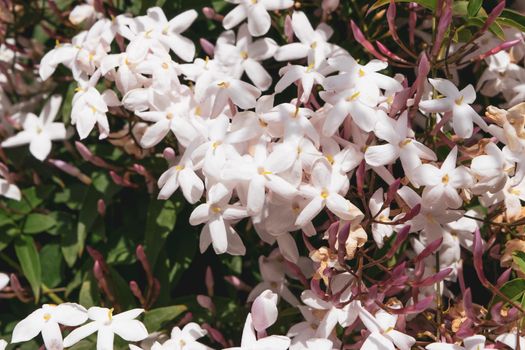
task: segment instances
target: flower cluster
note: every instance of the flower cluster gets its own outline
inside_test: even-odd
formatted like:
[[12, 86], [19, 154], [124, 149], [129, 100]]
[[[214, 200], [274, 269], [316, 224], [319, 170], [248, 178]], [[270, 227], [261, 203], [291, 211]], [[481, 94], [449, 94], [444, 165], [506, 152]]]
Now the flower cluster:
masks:
[[[162, 154], [168, 165], [157, 181], [158, 192], [152, 175], [145, 167], [134, 167], [161, 201], [174, 197], [178, 189], [193, 207], [188, 223], [200, 227], [200, 253], [211, 247], [216, 254], [245, 255], [247, 251], [240, 223], [248, 222], [261, 241], [279, 249], [258, 259], [262, 281], [252, 289], [247, 300], [253, 301], [238, 347], [193, 322], [173, 329], [168, 340], [153, 339], [152, 349], [210, 349], [196, 340], [208, 335], [226, 349], [339, 349], [352, 339], [353, 348], [410, 350], [420, 338], [426, 349], [482, 349], [497, 342], [519, 349], [525, 342], [515, 327], [524, 306], [498, 289], [510, 278], [511, 269], [494, 284], [484, 274], [482, 255], [489, 245], [491, 256], [501, 256], [494, 238], [483, 241], [482, 233], [491, 238], [497, 227], [506, 235], [523, 235], [525, 190], [525, 45], [522, 31], [505, 28], [503, 45], [488, 29], [504, 8], [499, 4], [487, 15], [478, 36], [465, 44], [449, 37], [446, 51], [437, 46], [415, 55], [401, 42], [402, 49], [412, 55], [413, 64], [377, 42], [380, 53], [352, 21], [353, 38], [376, 58], [365, 62], [331, 40], [335, 32], [326, 20], [340, 6], [337, 1], [322, 1], [322, 21], [316, 27], [304, 11], [291, 0], [231, 0], [236, 5], [224, 17], [208, 7], [203, 12], [212, 20], [222, 22], [223, 30], [214, 43], [201, 38], [202, 56], [196, 58], [196, 44], [185, 35], [199, 14], [191, 9], [168, 19], [160, 7], [149, 8], [146, 15], [134, 17], [123, 14], [108, 19], [93, 0], [76, 7], [70, 14], [70, 22], [87, 26], [68, 42], [60, 42], [42, 57], [38, 73], [43, 82], [51, 78], [60, 65], [68, 67], [77, 86], [72, 97], [70, 119], [77, 136], [65, 123], [56, 121], [63, 97], [50, 93], [38, 117], [25, 106], [2, 105], [3, 149], [29, 144], [29, 152], [40, 161], [46, 161], [83, 181], [82, 173], [73, 165], [51, 158], [52, 144], [75, 137], [88, 143], [93, 134], [138, 158]], [[11, 343], [26, 342], [41, 333], [46, 349], [68, 348], [97, 331], [97, 349], [113, 349], [114, 333], [128, 342], [144, 341], [149, 333], [137, 318], [144, 310], [134, 309], [113, 315], [113, 309], [66, 303], [58, 305], [45, 304], [14, 327]], [[464, 285], [463, 261], [471, 256], [480, 283], [496, 295], [489, 317], [473, 305], [471, 290]], [[268, 335], [266, 330], [277, 322], [279, 298], [294, 307], [304, 320], [287, 328], [286, 335]], [[77, 141], [77, 148], [85, 160], [110, 172], [115, 184], [130, 188], [136, 185]], [[433, 45], [442, 44], [454, 10], [451, 1], [439, 1], [443, 13], [436, 17]], [[0, 195], [17, 200], [22, 196], [8, 167], [0, 162]], [[484, 69], [476, 84], [466, 84], [459, 71], [466, 62], [483, 62]], [[501, 263], [518, 271], [525, 263], [510, 256], [521, 236], [503, 243], [508, 258]], [[395, 22], [396, 3], [391, 1], [386, 14], [391, 36], [400, 44]], [[272, 15], [282, 17], [286, 44], [269, 37], [272, 25], [279, 30]], [[499, 106], [479, 106], [478, 91], [485, 98], [500, 96], [506, 101]], [[443, 299], [457, 297], [456, 282], [460, 285], [461, 301], [443, 312]], [[394, 67], [412, 67], [418, 74], [406, 73], [391, 74]], [[457, 60], [440, 75], [435, 68], [448, 63], [446, 55]], [[0, 273], [0, 297], [10, 278]], [[425, 23], [410, 35], [425, 38]], [[431, 309], [423, 323], [410, 322]], [[61, 329], [75, 328], [63, 339]], [[279, 66], [277, 70], [264, 63], [272, 60]], [[410, 17], [422, 9], [416, 4]], [[486, 329], [498, 329], [495, 338]], [[437, 328], [437, 336], [427, 330]]]

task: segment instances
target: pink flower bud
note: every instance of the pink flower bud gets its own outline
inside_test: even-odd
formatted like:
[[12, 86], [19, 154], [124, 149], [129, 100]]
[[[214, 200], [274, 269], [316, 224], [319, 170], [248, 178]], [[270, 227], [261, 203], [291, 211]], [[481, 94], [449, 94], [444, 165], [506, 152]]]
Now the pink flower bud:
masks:
[[215, 313], [215, 306], [212, 300], [209, 296], [203, 295], [197, 295], [196, 299], [200, 306], [208, 310], [212, 313]]
[[205, 283], [207, 290], [209, 296], [213, 296], [214, 292], [214, 281], [212, 269], [209, 265], [206, 270], [205, 279]]
[[106, 207], [105, 203], [103, 199], [99, 199], [97, 202], [97, 211], [101, 216], [105, 216], [106, 211]]
[[410, 231], [410, 225], [403, 227], [397, 234], [394, 243], [387, 253], [387, 257], [389, 258], [393, 257], [403, 242], [408, 238]]
[[426, 278], [418, 282], [414, 282], [414, 286], [421, 287], [427, 287], [442, 281], [445, 278], [452, 272], [452, 268], [447, 268], [445, 269], [440, 271], [434, 275]]
[[482, 284], [486, 286], [490, 284], [486, 277], [484, 273], [483, 266], [483, 244], [480, 233], [479, 229], [476, 229], [474, 236], [473, 244], [473, 248], [474, 266], [479, 279]]
[[235, 288], [238, 290], [245, 291], [251, 291], [252, 288], [242, 281], [237, 277], [232, 275], [230, 275], [224, 277], [224, 280], [229, 283]]
[[216, 14], [215, 10], [213, 8], [209, 7], [204, 7], [202, 10], [202, 11], [204, 15], [207, 19], [214, 19], [214, 17]]
[[512, 40], [504, 42], [501, 44], [491, 49], [477, 57], [472, 60], [482, 60], [499, 52], [503, 50], [506, 50], [522, 42], [522, 40], [520, 39], [515, 39], [517, 40]]
[[288, 15], [285, 17], [284, 28], [284, 33], [288, 43], [292, 43], [294, 34], [292, 24], [292, 20], [290, 15]]
[[450, 0], [448, 0], [444, 6], [444, 9], [439, 21], [438, 25], [437, 32], [433, 45], [432, 50], [432, 56], [436, 56], [439, 52], [447, 30], [452, 22], [452, 16], [453, 14], [452, 9], [452, 5]]
[[203, 50], [206, 54], [207, 55], [211, 57], [214, 55], [215, 46], [210, 42], [206, 39], [202, 38], [200, 39], [199, 40], [200, 44]]
[[494, 8], [488, 16], [484, 23], [483, 28], [482, 26], [481, 31], [482, 33], [488, 30], [488, 29], [496, 20], [501, 14], [505, 8], [506, 2], [505, 0], [500, 0], [498, 4]]
[[378, 52], [377, 51], [374, 47], [365, 37], [359, 28], [352, 19], [350, 22], [351, 27], [354, 37], [359, 44], [360, 44], [367, 50], [375, 57], [380, 60], [385, 61], [387, 61], [386, 57], [385, 57]]
[[49, 159], [48, 158], [48, 162], [64, 172], [72, 176], [77, 178], [82, 182], [87, 185], [90, 185], [92, 182], [90, 178], [84, 174], [76, 167], [71, 164], [68, 163], [61, 160]]

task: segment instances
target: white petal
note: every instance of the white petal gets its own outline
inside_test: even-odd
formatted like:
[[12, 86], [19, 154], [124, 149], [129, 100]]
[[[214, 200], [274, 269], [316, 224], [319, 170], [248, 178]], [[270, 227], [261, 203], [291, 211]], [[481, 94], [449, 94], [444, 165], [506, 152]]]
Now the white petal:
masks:
[[44, 134], [40, 134], [35, 137], [31, 141], [29, 149], [32, 155], [36, 158], [42, 161], [48, 156], [51, 150], [52, 146], [51, 140]]
[[222, 22], [225, 29], [230, 29], [234, 27], [244, 20], [247, 16], [246, 11], [243, 5], [238, 5], [224, 17], [223, 22]]
[[89, 336], [98, 330], [98, 326], [97, 322], [91, 322], [87, 324], [73, 330], [69, 335], [65, 337], [63, 342], [64, 346], [65, 347], [69, 347], [77, 343], [81, 340]]
[[395, 350], [395, 348], [391, 341], [389, 340], [379, 333], [375, 332], [371, 333], [363, 344], [360, 350]]
[[259, 36], [263, 35], [269, 31], [271, 24], [271, 20], [270, 16], [264, 7], [259, 1], [253, 5], [249, 6], [247, 15], [248, 19], [248, 27], [249, 31], [252, 36]]
[[388, 144], [381, 145], [371, 146], [366, 149], [365, 155], [365, 159], [366, 163], [370, 165], [375, 167], [394, 163], [399, 156], [399, 149], [393, 145]]
[[324, 207], [324, 200], [320, 197], [314, 197], [304, 208], [298, 216], [295, 222], [295, 225], [301, 227], [311, 221]]
[[278, 314], [277, 305], [278, 296], [273, 292], [269, 290], [265, 290], [255, 299], [252, 305], [251, 312], [253, 324], [254, 329], [260, 332], [264, 331], [269, 327], [274, 324], [277, 319]]
[[106, 326], [102, 326], [99, 330], [97, 336], [97, 350], [112, 350], [114, 349], [113, 345], [114, 341], [114, 334], [110, 327]]
[[74, 327], [84, 323], [88, 318], [87, 310], [83, 306], [73, 303], [64, 303], [57, 306], [53, 315], [53, 318], [59, 323], [68, 326]]
[[42, 335], [46, 349], [49, 350], [63, 350], [63, 341], [61, 332], [58, 323], [54, 322], [51, 320], [47, 322], [46, 321], [42, 329]]
[[24, 342], [29, 340], [37, 336], [41, 331], [44, 322], [42, 309], [36, 310], [16, 325], [12, 333], [12, 337], [11, 342], [13, 343]]
[[137, 320], [132, 320], [128, 319], [126, 320], [114, 320], [111, 327], [113, 332], [122, 338], [128, 341], [139, 341], [144, 339], [148, 336], [148, 332], [143, 323]]

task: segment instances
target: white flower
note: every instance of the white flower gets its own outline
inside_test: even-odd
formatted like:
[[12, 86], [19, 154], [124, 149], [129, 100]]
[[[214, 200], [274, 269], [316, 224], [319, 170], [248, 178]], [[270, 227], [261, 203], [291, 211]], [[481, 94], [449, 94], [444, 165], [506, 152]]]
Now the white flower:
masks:
[[236, 78], [240, 78], [244, 71], [257, 88], [263, 90], [267, 90], [270, 86], [272, 82], [271, 76], [261, 64], [260, 61], [265, 60], [273, 56], [277, 48], [277, 44], [272, 38], [264, 38], [254, 41], [248, 32], [247, 25], [242, 25], [238, 30], [236, 42], [235, 41], [235, 34], [231, 31], [223, 33], [217, 42], [215, 50], [215, 55], [229, 70], [230, 68]]
[[203, 329], [197, 324], [192, 321], [184, 326], [182, 330], [178, 327], [174, 327], [171, 332], [171, 338], [162, 344], [162, 349], [181, 350], [210, 350], [212, 349], [196, 341], [198, 339], [206, 335], [207, 331]]
[[311, 184], [301, 186], [300, 190], [303, 195], [311, 199], [310, 201], [301, 212], [297, 218], [295, 224], [299, 226], [303, 226], [310, 221], [326, 206], [335, 215], [344, 220], [354, 221], [358, 222], [362, 220], [364, 216], [362, 212], [353, 204], [349, 200], [344, 198], [339, 192], [341, 189], [341, 180], [333, 176], [328, 162], [321, 159], [315, 163], [311, 176]]
[[434, 161], [437, 160], [434, 152], [420, 142], [409, 136], [410, 129], [408, 127], [408, 117], [407, 113], [403, 113], [398, 120], [393, 119], [385, 115], [376, 125], [374, 132], [378, 138], [388, 141], [388, 144], [370, 146], [366, 148], [365, 159], [368, 164], [375, 167], [383, 165], [392, 164], [400, 156], [403, 168], [407, 176], [412, 180], [411, 175], [414, 169], [421, 165], [421, 158]]
[[224, 349], [225, 350], [287, 350], [290, 344], [290, 340], [288, 337], [282, 336], [271, 335], [257, 340], [256, 334], [253, 325], [252, 315], [253, 314], [249, 313], [246, 319], [243, 331], [240, 347], [235, 347]]
[[211, 83], [208, 87], [206, 93], [208, 96], [213, 95], [215, 98], [212, 112], [212, 116], [214, 117], [221, 113], [227, 105], [228, 101], [232, 101], [235, 105], [244, 110], [252, 108], [256, 106], [256, 100], [261, 94], [260, 90], [252, 85], [241, 80], [232, 78], [226, 76]]
[[75, 25], [78, 25], [85, 21], [90, 24], [96, 19], [97, 13], [94, 4], [94, 0], [85, 0], [86, 3], [75, 6], [69, 15], [69, 21]]
[[295, 11], [292, 16], [292, 28], [300, 43], [291, 43], [283, 46], [278, 49], [275, 55], [275, 59], [279, 61], [288, 61], [308, 57], [308, 62], [314, 66], [311, 68], [318, 68], [325, 60], [332, 50], [331, 45], [327, 42], [333, 33], [333, 29], [325, 23], [322, 23], [314, 30], [307, 17], [303, 11]]
[[452, 125], [456, 135], [462, 138], [471, 138], [473, 130], [473, 122], [480, 126], [481, 128], [486, 129], [487, 127], [486, 123], [470, 105], [474, 103], [476, 99], [475, 88], [471, 85], [466, 86], [463, 90], [459, 91], [457, 87], [451, 82], [445, 79], [429, 79], [432, 86], [444, 96], [443, 98], [421, 101], [419, 106], [423, 111], [433, 113], [443, 113], [452, 112]]
[[398, 316], [394, 314], [391, 314], [383, 310], [379, 310], [374, 316], [365, 309], [361, 307], [359, 311], [359, 317], [367, 329], [371, 332], [361, 349], [373, 350], [390, 349], [394, 349], [394, 346], [401, 350], [410, 350], [415, 343], [416, 340], [414, 338], [396, 330], [395, 327]]
[[7, 346], [8, 344], [6, 340], [2, 339], [0, 339], [0, 350], [4, 350]]
[[64, 140], [66, 137], [66, 130], [64, 124], [53, 121], [59, 109], [62, 100], [60, 96], [54, 95], [49, 100], [38, 117], [31, 113], [27, 114], [23, 126], [23, 130], [2, 142], [2, 147], [12, 147], [29, 144], [29, 150], [34, 157], [42, 161], [47, 157], [51, 150], [52, 145], [51, 141], [58, 140]]
[[[460, 346], [455, 344], [440, 343], [438, 342], [430, 344], [425, 347], [428, 350], [482, 350], [489, 349], [485, 347], [486, 336], [481, 335], [474, 335], [463, 339], [464, 346]], [[500, 336], [496, 339], [499, 340], [500, 338], [505, 339]], [[513, 338], [516, 338], [515, 334]], [[506, 344], [512, 347], [512, 346], [506, 343]]]
[[144, 340], [148, 335], [147, 330], [142, 322], [135, 320], [144, 310], [142, 309], [132, 309], [113, 316], [113, 309], [98, 307], [90, 307], [87, 312], [88, 318], [93, 321], [73, 330], [64, 340], [64, 346], [69, 347], [98, 331], [97, 338], [97, 350], [113, 350], [114, 334], [116, 334], [125, 340], [133, 342]]
[[[0, 195], [13, 199], [17, 200], [21, 200], [21, 193], [18, 187], [14, 183], [10, 174], [7, 167], [2, 163], [0, 163]], [[1, 287], [1, 282], [0, 285]]]
[[131, 63], [137, 63], [142, 61], [150, 51], [155, 51], [171, 49], [178, 57], [187, 62], [193, 59], [195, 52], [195, 46], [193, 42], [180, 34], [186, 31], [198, 16], [196, 10], [188, 10], [180, 14], [168, 21], [162, 9], [158, 7], [148, 8], [147, 15], [136, 18], [129, 26], [131, 30], [123, 32], [130, 41], [126, 49], [127, 56]]
[[297, 193], [296, 188], [278, 175], [290, 166], [285, 160], [286, 154], [276, 151], [268, 154], [265, 144], [260, 143], [253, 146], [253, 157], [247, 157], [230, 161], [222, 173], [222, 177], [226, 180], [239, 180], [247, 182], [247, 209], [250, 214], [257, 214], [262, 210], [266, 195], [265, 189], [268, 189], [284, 198], [292, 199]]
[[41, 308], [36, 310], [16, 325], [14, 329], [11, 342], [16, 343], [28, 341], [41, 333], [45, 345], [48, 350], [59, 350], [68, 345], [63, 344], [62, 336], [59, 324], [72, 327], [77, 326], [85, 322], [88, 317], [87, 311], [80, 305], [72, 303], [66, 303], [58, 305], [44, 304]]
[[0, 272], [0, 291], [7, 287], [10, 281], [10, 279], [9, 275]]
[[106, 90], [101, 94], [95, 87], [101, 74], [101, 70], [97, 70], [93, 76], [87, 81], [80, 81], [77, 89], [72, 101], [71, 120], [71, 124], [75, 125], [78, 133], [81, 139], [86, 138], [91, 132], [95, 125], [98, 125], [99, 133], [99, 139], [105, 139], [109, 134], [109, 122], [106, 114], [108, 111], [108, 106], [116, 106], [120, 104], [118, 98], [113, 90]]
[[388, 206], [382, 209], [384, 202], [384, 193], [382, 188], [379, 188], [372, 196], [370, 199], [369, 204], [370, 211], [372, 216], [377, 218], [374, 221], [385, 222], [385, 224], [374, 222], [371, 227], [374, 240], [379, 248], [382, 248], [384, 244], [384, 240], [392, 235], [394, 231], [393, 225], [389, 224], [391, 221], [389, 217], [390, 215], [390, 207]]
[[512, 64], [510, 54], [506, 51], [501, 51], [490, 56], [485, 60], [488, 66], [479, 79], [476, 86], [477, 90], [481, 90], [481, 94], [491, 97], [498, 95], [499, 93], [508, 91], [517, 85], [519, 85], [519, 80], [516, 79], [520, 70], [524, 69], [513, 62]]
[[153, 102], [154, 106], [150, 111], [136, 112], [135, 114], [146, 121], [155, 123], [148, 127], [140, 141], [141, 145], [145, 148], [149, 148], [154, 146], [163, 140], [170, 130], [176, 135], [178, 139], [182, 141], [183, 146], [187, 146], [189, 142], [193, 140], [198, 136], [198, 132], [193, 126], [188, 119], [189, 113], [187, 100], [178, 96], [154, 94]]
[[[332, 278], [331, 283], [334, 293], [342, 293], [340, 297], [340, 303], [346, 303], [343, 308], [333, 302], [322, 299], [310, 290], [305, 290], [301, 295], [301, 300], [308, 306], [315, 310], [313, 312], [315, 316], [320, 318], [317, 328], [313, 332], [312, 337], [328, 338], [338, 323], [343, 327], [347, 327], [354, 323], [357, 318], [358, 312], [360, 305], [359, 301], [354, 301], [347, 303], [351, 297], [350, 288], [346, 288], [346, 284], [353, 278], [345, 273]], [[316, 324], [310, 317], [306, 320], [311, 324]], [[302, 328], [294, 327], [296, 328], [291, 332], [295, 333]], [[312, 334], [309, 330], [307, 334]]]
[[525, 349], [525, 337], [521, 336], [517, 336], [517, 331], [514, 329], [512, 332], [499, 335], [496, 339], [497, 342], [500, 342], [508, 346], [512, 349], [514, 350], [518, 349], [518, 338], [519, 340], [519, 349]]
[[177, 164], [171, 164], [170, 158], [169, 160], [171, 167], [160, 176], [158, 183], [160, 190], [158, 197], [160, 199], [168, 199], [180, 186], [184, 196], [189, 203], [193, 204], [201, 198], [204, 190], [204, 185], [202, 181], [195, 172], [194, 166], [190, 156], [198, 143], [194, 142], [184, 152]]
[[310, 97], [312, 89], [315, 83], [321, 85], [323, 84], [324, 76], [315, 70], [314, 64], [312, 63], [306, 67], [298, 65], [291, 65], [283, 67], [278, 73], [282, 76], [275, 86], [275, 93], [281, 93], [286, 88], [295, 82], [300, 81], [303, 92], [299, 98], [300, 102], [306, 103]]
[[262, 281], [254, 287], [248, 296], [248, 301], [252, 301], [265, 290], [270, 290], [280, 296], [286, 301], [292, 305], [295, 306], [300, 303], [290, 290], [287, 285], [283, 263], [278, 261], [277, 259], [272, 259], [261, 256], [259, 258], [259, 269], [262, 277]]
[[291, 7], [294, 3], [293, 0], [227, 0], [228, 2], [236, 4], [238, 5], [224, 17], [223, 22], [224, 29], [230, 29], [241, 23], [246, 18], [248, 18], [248, 27], [249, 31], [252, 36], [260, 36], [266, 34], [270, 28], [271, 24], [271, 18], [267, 11], [272, 11], [284, 9]]
[[231, 222], [248, 216], [246, 209], [240, 206], [227, 204], [232, 194], [223, 184], [219, 183], [211, 187], [208, 191], [208, 197], [207, 202], [199, 205], [191, 214], [189, 221], [191, 225], [199, 225], [205, 223], [201, 232], [200, 243], [200, 249], [203, 253], [211, 243], [216, 253], [221, 254], [227, 252], [234, 255], [243, 255], [245, 252], [245, 248], [239, 236], [231, 226]]
[[434, 166], [429, 164], [423, 164], [414, 170], [412, 176], [416, 183], [425, 186], [423, 193], [423, 200], [428, 201], [428, 205], [443, 205], [450, 208], [455, 209], [459, 208], [462, 204], [463, 200], [459, 195], [457, 191], [459, 189], [468, 188], [474, 184], [473, 178], [466, 167], [462, 166], [456, 167], [456, 163], [458, 150], [456, 145], [451, 151], [443, 162], [440, 168]]

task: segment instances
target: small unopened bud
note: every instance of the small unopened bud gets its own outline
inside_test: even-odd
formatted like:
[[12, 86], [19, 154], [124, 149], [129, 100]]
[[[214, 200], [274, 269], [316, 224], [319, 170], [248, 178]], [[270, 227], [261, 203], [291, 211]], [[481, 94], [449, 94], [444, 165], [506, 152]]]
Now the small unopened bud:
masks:
[[200, 44], [203, 50], [206, 54], [207, 55], [211, 57], [214, 54], [215, 46], [209, 41], [206, 39], [202, 38], [200, 39], [199, 40]]
[[106, 211], [106, 207], [105, 203], [103, 199], [99, 199], [97, 203], [97, 211], [101, 217], [105, 216]]

